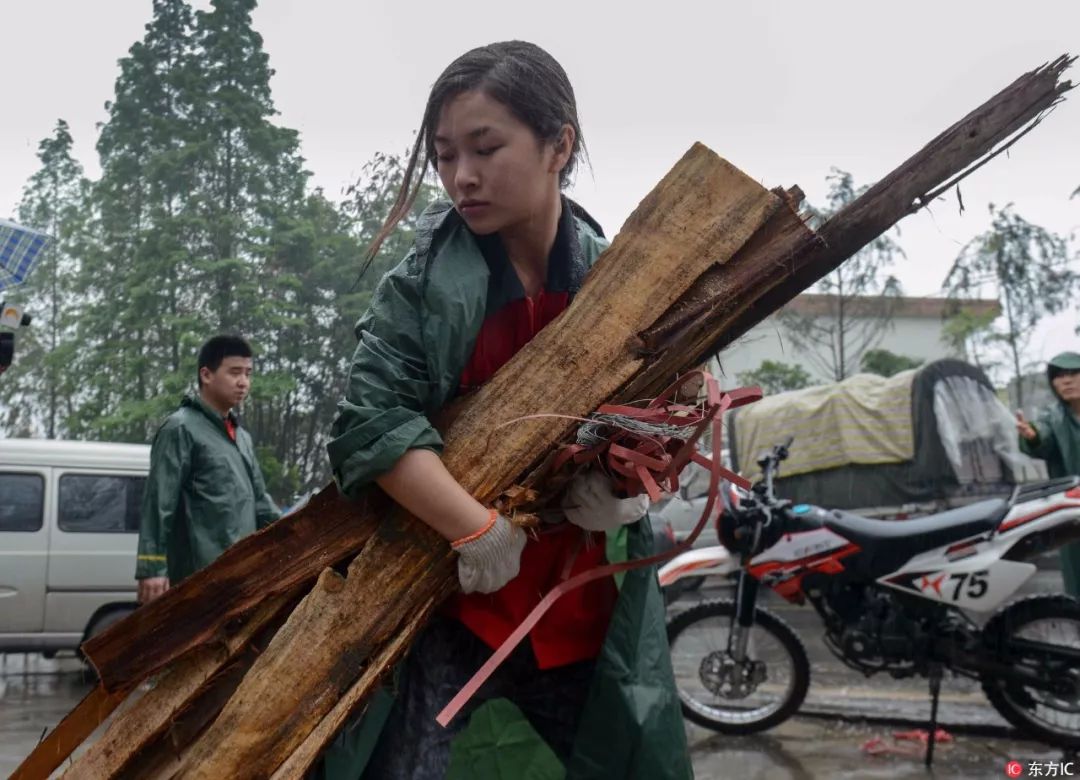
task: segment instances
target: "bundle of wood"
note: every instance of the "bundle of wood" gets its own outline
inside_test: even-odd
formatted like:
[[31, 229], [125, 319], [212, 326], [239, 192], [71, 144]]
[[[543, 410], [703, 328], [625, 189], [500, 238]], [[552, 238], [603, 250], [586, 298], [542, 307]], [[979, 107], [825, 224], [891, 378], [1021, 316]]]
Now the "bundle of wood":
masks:
[[[445, 542], [373, 488], [358, 502], [343, 501], [331, 485], [297, 512], [234, 546], [215, 562], [83, 647], [101, 682], [39, 746], [13, 775], [19, 779], [48, 777], [115, 711], [107, 729], [67, 767], [65, 777], [301, 778], [330, 739], [400, 658], [432, 612], [457, 587], [453, 555]], [[594, 268], [570, 309], [538, 336], [477, 393], [467, 398], [445, 425], [445, 463], [477, 500], [516, 508], [551, 491], [548, 465], [554, 452], [573, 435], [573, 422], [549, 419], [516, 422], [493, 433], [502, 423], [543, 411], [584, 418], [602, 404], [652, 397], [676, 375], [715, 353], [906, 216], [941, 195], [1035, 126], [1072, 86], [1060, 77], [1073, 59], [1063, 57], [1024, 76], [944, 132], [815, 232], [798, 216], [799, 189], [769, 191], [701, 145], [695, 145], [642, 202]]]

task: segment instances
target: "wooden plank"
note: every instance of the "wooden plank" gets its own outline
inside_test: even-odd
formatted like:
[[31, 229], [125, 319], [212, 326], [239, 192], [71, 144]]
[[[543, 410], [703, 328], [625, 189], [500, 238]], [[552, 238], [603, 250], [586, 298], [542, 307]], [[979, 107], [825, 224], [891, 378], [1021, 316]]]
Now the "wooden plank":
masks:
[[[143, 749], [161, 738], [174, 724], [179, 714], [191, 708], [195, 702], [205, 698], [207, 684], [220, 690], [220, 683], [212, 682], [237, 658], [257, 635], [275, 631], [284, 620], [287, 607], [295, 603], [301, 593], [295, 592], [270, 597], [226, 635], [223, 641], [203, 645], [179, 659], [168, 667], [150, 690], [116, 714], [103, 735], [83, 753], [63, 775], [66, 780], [87, 780], [115, 776], [129, 768]], [[169, 741], [176, 747], [176, 735]]]
[[246, 647], [242, 655], [215, 673], [181, 709], [174, 713], [166, 729], [149, 741], [140, 745], [128, 756], [124, 764], [104, 775], [90, 775], [86, 777], [116, 780], [167, 780], [175, 775], [189, 746], [214, 719], [240, 684], [255, 658], [254, 648]]
[[337, 563], [360, 549], [373, 527], [357, 521], [367, 513], [379, 516], [392, 504], [386, 496], [374, 490], [361, 503], [343, 502], [333, 484], [320, 491], [305, 507], [232, 546], [210, 566], [197, 573], [83, 645], [83, 651], [98, 672], [103, 685], [110, 691], [130, 688], [199, 645], [217, 640], [228, 623], [274, 594], [290, 591], [301, 583], [313, 581], [321, 569]]
[[108, 693], [101, 685], [96, 685], [83, 699], [38, 745], [15, 770], [9, 780], [46, 780], [64, 761], [125, 699], [125, 692]]
[[302, 743], [360, 675], [369, 659], [394, 637], [399, 627], [424, 605], [438, 603], [452, 591], [456, 569], [446, 544], [425, 526], [417, 536], [403, 532], [403, 513], [383, 522], [344, 577], [331, 570], [324, 570], [312, 592], [304, 599], [255, 664], [220, 715], [182, 759], [176, 778], [260, 778], [270, 776]]
[[[541, 410], [580, 416], [591, 412], [636, 371], [641, 362], [635, 353], [636, 334], [654, 322], [713, 262], [730, 258], [779, 206], [779, 199], [703, 146], [695, 145], [641, 204], [594, 268], [570, 309], [549, 326], [469, 400], [448, 431], [443, 459], [451, 473], [481, 501], [491, 502], [574, 425], [570, 422], [522, 422], [489, 436], [495, 425]], [[260, 777], [271, 773], [291, 755], [358, 678], [367, 660], [396, 635], [403, 620], [430, 600], [441, 600], [453, 590], [455, 565], [448, 544], [420, 523], [398, 511], [390, 522], [384, 521], [349, 568], [347, 578], [326, 571], [253, 667], [221, 715], [186, 755], [178, 778]]]
[[253, 649], [249, 647], [239, 657], [216, 673], [171, 719], [166, 730], [140, 747], [122, 766], [106, 775], [88, 775], [93, 778], [109, 778], [113, 780], [166, 780], [174, 776], [181, 764], [187, 748], [220, 712], [239, 685], [256, 657]]
[[[693, 365], [741, 335], [901, 218], [939, 195], [955, 175], [981, 164], [1003, 140], [1055, 104], [1072, 85], [1059, 79], [1072, 60], [1064, 57], [1021, 78], [939, 136], [850, 207], [825, 233], [832, 251], [825, 252], [814, 239], [796, 233], [786, 236], [774, 236], [767, 251], [743, 252], [747, 262], [734, 263], [727, 271], [715, 268], [696, 284], [698, 299], [735, 301], [737, 309], [718, 307], [707, 312], [696, 327], [685, 320], [686, 309], [676, 305], [655, 326], [646, 328], [640, 348], [649, 375], [627, 383], [616, 398], [624, 400], [640, 397], [641, 388], [658, 388], [671, 377], [672, 357], [661, 364], [658, 356], [664, 351], [657, 337], [678, 332], [697, 333], [692, 349], [683, 351], [686, 366]], [[278, 550], [285, 576], [313, 577], [326, 560], [346, 557], [359, 549], [369, 529], [358, 519], [365, 509], [340, 501], [332, 490], [319, 495], [324, 507], [300, 512], [234, 548], [216, 564], [172, 591], [172, 595], [136, 612], [139, 623], [123, 622], [87, 645], [85, 650], [110, 689], [133, 684], [214, 634], [222, 620], [257, 603], [271, 578], [262, 576], [266, 570], [243, 565], [248, 555], [256, 561], [268, 546]], [[199, 596], [204, 589], [213, 589], [219, 610], [207, 613]], [[737, 273], [755, 273], [754, 279], [735, 280]], [[323, 556], [315, 561], [310, 556], [314, 550]]]
[[[687, 356], [697, 361], [721, 350], [839, 266], [844, 261], [903, 219], [953, 191], [960, 181], [1002, 153], [1041, 122], [1046, 115], [1075, 86], [1062, 76], [1077, 58], [1064, 55], [1043, 66], [1025, 74], [930, 141], [926, 145], [817, 229], [816, 239], [793, 232], [780, 235], [754, 254], [760, 273], [742, 283], [744, 303], [734, 310], [722, 312], [708, 324], [712, 335]], [[740, 271], [735, 265], [718, 270], [702, 284], [723, 285], [725, 278]]]
[[325, 747], [353, 713], [361, 709], [367, 698], [390, 672], [408, 649], [411, 639], [426, 623], [437, 604], [436, 599], [431, 599], [416, 610], [394, 637], [383, 646], [376, 655], [371, 658], [357, 682], [353, 684], [287, 760], [274, 773], [271, 780], [303, 780]]
[[[1027, 75], [945, 133], [920, 153], [924, 163], [933, 167], [937, 177], [944, 169], [946, 178], [957, 172], [979, 165], [994, 146], [1054, 103], [1071, 85], [1057, 81], [1068, 61], [1060, 60], [1048, 67]], [[710, 337], [693, 343], [709, 345], [696, 353], [686, 352], [680, 370], [692, 365], [713, 348], [722, 345], [760, 319], [844, 259], [839, 253], [825, 254], [809, 244], [805, 236], [791, 236], [785, 239], [773, 236], [768, 251], [761, 250], [759, 261], [785, 264], [783, 273], [770, 272], [761, 274], [762, 283], [743, 288], [738, 311], [722, 310], [722, 316], [711, 310], [712, 320], [702, 327]], [[891, 223], [882, 227], [884, 215], [892, 213], [895, 220], [914, 209], [949, 185], [945, 178], [937, 178], [926, 187], [929, 178], [916, 176], [906, 178], [908, 192], [922, 188], [912, 201], [900, 194], [885, 212], [860, 211], [848, 212], [846, 224], [835, 225], [830, 246], [840, 247], [849, 254], [874, 236], [867, 231], [883, 232]], [[630, 346], [640, 358], [640, 372], [648, 374], [651, 385], [656, 387], [665, 371], [657, 353], [650, 356], [646, 336], [662, 331], [662, 323], [641, 329], [643, 338]], [[728, 272], [751, 273], [759, 279], [754, 263], [735, 265], [733, 260]], [[628, 380], [614, 397], [625, 399], [632, 382]], [[891, 198], [884, 192], [879, 195], [879, 203], [887, 203]], [[430, 560], [437, 569], [441, 560], [435, 554]], [[361, 661], [354, 665], [357, 675], [364, 665]], [[687, 330], [682, 322], [681, 332], [694, 332], [694, 326]], [[950, 161], [944, 166], [937, 163], [944, 159]], [[399, 520], [394, 526], [404, 532]], [[533, 408], [529, 412], [546, 410]]]

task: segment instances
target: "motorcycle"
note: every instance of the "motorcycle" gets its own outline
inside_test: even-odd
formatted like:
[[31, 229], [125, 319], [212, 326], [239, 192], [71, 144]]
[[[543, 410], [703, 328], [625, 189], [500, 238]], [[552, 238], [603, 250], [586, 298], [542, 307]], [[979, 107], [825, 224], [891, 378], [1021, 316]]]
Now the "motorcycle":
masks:
[[795, 714], [808, 692], [811, 668], [801, 639], [782, 619], [757, 603], [762, 585], [795, 604], [809, 603], [824, 620], [826, 645], [847, 666], [866, 675], [886, 673], [895, 678], [921, 676], [930, 680], [931, 734], [935, 733], [938, 694], [944, 670], [977, 680], [998, 712], [1018, 729], [1045, 742], [1070, 749], [1080, 748], [1080, 601], [1059, 593], [1012, 598], [1037, 569], [1031, 559], [1080, 538], [1080, 477], [1018, 486], [1008, 499], [986, 500], [958, 509], [907, 521], [877, 520], [777, 498], [772, 484], [791, 443], [790, 439], [759, 459], [763, 478], [741, 496], [728, 485], [721, 493], [721, 512], [717, 525], [723, 547], [689, 551], [668, 562], [660, 572], [661, 584], [706, 574], [736, 577], [735, 598], [704, 601], [670, 618], [667, 630], [673, 658], [701, 658], [695, 679], [678, 686], [683, 712], [692, 722], [723, 733], [746, 734], [767, 730]]

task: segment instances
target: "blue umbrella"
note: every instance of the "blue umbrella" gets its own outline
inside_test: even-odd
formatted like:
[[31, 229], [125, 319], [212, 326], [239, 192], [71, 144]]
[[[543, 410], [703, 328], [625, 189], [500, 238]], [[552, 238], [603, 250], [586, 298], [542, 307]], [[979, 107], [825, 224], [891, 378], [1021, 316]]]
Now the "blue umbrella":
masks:
[[0, 219], [0, 290], [18, 285], [23, 283], [51, 241], [50, 237], [41, 232]]

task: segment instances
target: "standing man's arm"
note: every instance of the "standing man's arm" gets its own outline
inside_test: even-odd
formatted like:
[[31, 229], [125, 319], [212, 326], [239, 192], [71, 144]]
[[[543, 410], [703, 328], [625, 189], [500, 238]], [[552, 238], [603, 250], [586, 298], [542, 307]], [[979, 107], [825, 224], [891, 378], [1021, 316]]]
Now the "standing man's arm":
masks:
[[182, 487], [190, 478], [191, 442], [181, 426], [169, 421], [159, 431], [152, 444], [150, 470], [148, 475], [141, 508], [136, 577], [138, 581], [138, 599], [140, 603], [147, 603], [163, 594], [169, 587], [167, 572], [167, 554], [171, 534], [180, 505]]
[[264, 478], [257, 460], [253, 458], [254, 463], [253, 476], [254, 483], [253, 488], [256, 498], [256, 527], [260, 530], [276, 520], [281, 516], [281, 511], [269, 494], [266, 489]]

